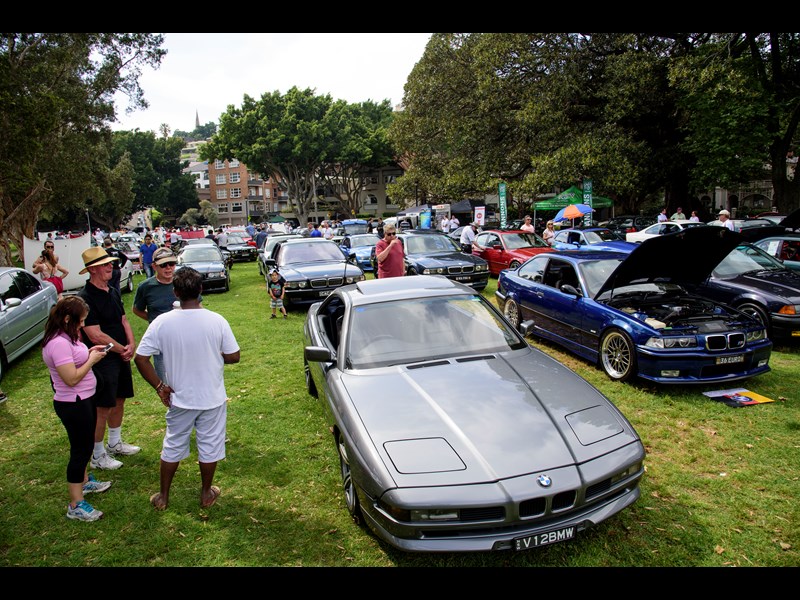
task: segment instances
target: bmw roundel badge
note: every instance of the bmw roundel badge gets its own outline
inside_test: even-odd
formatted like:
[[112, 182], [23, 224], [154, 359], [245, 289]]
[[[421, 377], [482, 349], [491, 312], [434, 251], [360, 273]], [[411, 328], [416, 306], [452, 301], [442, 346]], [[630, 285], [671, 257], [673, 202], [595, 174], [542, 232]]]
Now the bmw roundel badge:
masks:
[[540, 475], [537, 479], [538, 483], [543, 487], [550, 487], [552, 481], [550, 477], [546, 475]]

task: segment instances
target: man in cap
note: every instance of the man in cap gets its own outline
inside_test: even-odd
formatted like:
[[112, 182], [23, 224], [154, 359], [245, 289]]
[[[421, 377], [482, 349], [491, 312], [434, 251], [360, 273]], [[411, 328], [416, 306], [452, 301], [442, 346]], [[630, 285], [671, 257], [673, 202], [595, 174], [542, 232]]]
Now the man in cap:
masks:
[[473, 249], [482, 250], [476, 243], [476, 239], [478, 231], [478, 223], [474, 221], [469, 225], [463, 228], [460, 238], [460, 243], [462, 248], [462, 252], [469, 254], [472, 254]]
[[[173, 287], [173, 279], [177, 262], [177, 258], [170, 248], [162, 247], [153, 252], [153, 266], [156, 274], [140, 283], [136, 291], [132, 310], [135, 315], [150, 323], [161, 314], [171, 311], [176, 300]], [[154, 367], [161, 380], [165, 379], [163, 368], [163, 360], [160, 354], [155, 354], [154, 359]]]
[[[134, 357], [135, 341], [131, 326], [127, 319], [119, 291], [109, 285], [113, 272], [113, 264], [118, 258], [109, 256], [103, 247], [92, 247], [82, 253], [84, 267], [79, 274], [89, 273], [89, 279], [79, 294], [87, 303], [90, 310], [82, 329], [83, 341], [88, 346], [113, 344], [106, 358], [92, 367], [98, 383], [94, 398], [96, 408], [95, 447], [90, 463], [92, 468], [107, 469], [119, 469], [123, 463], [110, 455], [130, 455], [138, 453], [141, 448], [122, 441], [121, 431], [126, 399], [134, 396], [130, 361]], [[108, 445], [102, 444], [108, 427]]]
[[718, 220], [720, 221], [722, 226], [732, 231], [735, 231], [733, 222], [730, 219], [730, 213], [727, 209], [722, 209], [718, 214]]

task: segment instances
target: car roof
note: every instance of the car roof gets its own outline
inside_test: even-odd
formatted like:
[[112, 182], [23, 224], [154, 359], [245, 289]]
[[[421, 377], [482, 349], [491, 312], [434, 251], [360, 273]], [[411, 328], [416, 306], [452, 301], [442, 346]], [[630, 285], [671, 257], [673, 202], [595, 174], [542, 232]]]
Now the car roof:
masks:
[[460, 295], [480, 295], [477, 291], [470, 287], [451, 280], [441, 275], [418, 275], [414, 276], [364, 280], [357, 283], [340, 288], [341, 294], [347, 294], [354, 306], [414, 298]]

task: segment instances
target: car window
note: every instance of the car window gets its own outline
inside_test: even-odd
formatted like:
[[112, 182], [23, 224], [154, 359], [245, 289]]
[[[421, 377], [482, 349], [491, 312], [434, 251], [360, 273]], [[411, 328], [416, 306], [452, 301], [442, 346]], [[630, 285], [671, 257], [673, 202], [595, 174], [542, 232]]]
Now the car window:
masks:
[[526, 343], [503, 320], [479, 294], [442, 298], [424, 298], [406, 299], [395, 302], [383, 302], [353, 308], [346, 340], [346, 362], [348, 367], [357, 369], [435, 360], [465, 354], [502, 352], [525, 347]]
[[785, 266], [767, 253], [753, 245], [740, 245], [726, 256], [713, 271], [713, 275], [722, 278], [735, 276], [745, 273], [766, 270], [786, 270]]
[[549, 257], [545, 255], [540, 255], [534, 257], [523, 264], [519, 269], [519, 276], [527, 280], [539, 283], [543, 281], [543, 277]]
[[12, 274], [20, 294], [20, 299], [23, 299], [35, 293], [41, 289], [41, 283], [36, 278], [26, 271], [17, 271]]
[[181, 262], [195, 262], [218, 261], [222, 261], [223, 260], [221, 252], [215, 246], [201, 245], [195, 246], [187, 246], [178, 257]]
[[9, 299], [14, 298], [21, 298], [21, 294], [14, 282], [14, 278], [10, 272], [0, 275], [0, 297], [4, 303]]
[[310, 243], [292, 244], [282, 244], [278, 252], [278, 265], [285, 265], [306, 262], [333, 261], [331, 260], [339, 261], [344, 260], [341, 251], [336, 245], [331, 242], [308, 242]]

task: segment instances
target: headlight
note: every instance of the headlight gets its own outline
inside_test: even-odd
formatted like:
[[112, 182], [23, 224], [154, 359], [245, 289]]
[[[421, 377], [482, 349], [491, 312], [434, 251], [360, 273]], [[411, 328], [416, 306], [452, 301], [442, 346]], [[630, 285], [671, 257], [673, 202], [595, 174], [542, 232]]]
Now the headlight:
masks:
[[478, 264], [480, 265], [476, 265], [475, 270], [477, 272], [483, 272], [488, 271], [488, 265], [486, 265]]
[[347, 276], [345, 280], [347, 284], [350, 284], [365, 280], [365, 276], [362, 274], [363, 275], [353, 276]]
[[225, 274], [222, 272], [210, 272], [209, 271], [208, 276], [209, 279], [224, 278]]
[[766, 338], [766, 329], [759, 329], [759, 330], [748, 332], [746, 335], [746, 341], [749, 342], [758, 341]]
[[433, 522], [456, 521], [459, 519], [459, 512], [455, 509], [406, 509], [393, 506], [382, 500], [378, 502], [381, 508], [397, 521], [402, 522]]
[[429, 268], [423, 269], [422, 274], [428, 275], [431, 274], [442, 274], [446, 273], [445, 268]]
[[289, 289], [304, 289], [307, 285], [307, 281], [303, 280], [301, 281], [288, 281], [285, 286]]
[[670, 348], [682, 348], [697, 347], [697, 341], [695, 337], [691, 336], [685, 336], [683, 337], [652, 337], [648, 339], [645, 345], [648, 347], [661, 349]]

